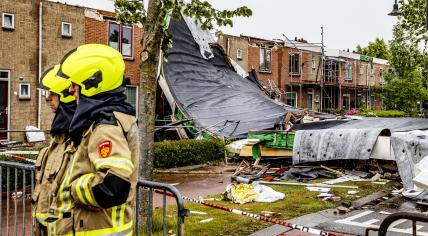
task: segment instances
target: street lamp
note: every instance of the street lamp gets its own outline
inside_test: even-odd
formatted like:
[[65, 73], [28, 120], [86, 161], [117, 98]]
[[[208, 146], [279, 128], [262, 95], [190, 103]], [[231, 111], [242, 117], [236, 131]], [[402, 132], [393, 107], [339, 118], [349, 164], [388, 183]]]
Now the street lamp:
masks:
[[397, 0], [395, 0], [395, 2], [393, 6], [393, 10], [387, 15], [392, 16], [399, 16], [401, 14], [399, 10], [399, 6], [398, 5]]

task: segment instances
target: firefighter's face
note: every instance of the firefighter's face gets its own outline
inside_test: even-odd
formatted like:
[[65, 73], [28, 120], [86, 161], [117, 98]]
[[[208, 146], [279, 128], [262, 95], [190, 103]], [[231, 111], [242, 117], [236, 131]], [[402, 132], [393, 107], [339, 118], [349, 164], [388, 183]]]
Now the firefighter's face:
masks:
[[80, 86], [74, 83], [71, 83], [73, 84], [69, 87], [69, 91], [76, 99], [77, 104], [79, 102], [80, 92]]
[[48, 97], [47, 99], [49, 102], [50, 107], [53, 113], [56, 113], [57, 110], [59, 105], [60, 99], [59, 95], [55, 93], [51, 92], [50, 92]]

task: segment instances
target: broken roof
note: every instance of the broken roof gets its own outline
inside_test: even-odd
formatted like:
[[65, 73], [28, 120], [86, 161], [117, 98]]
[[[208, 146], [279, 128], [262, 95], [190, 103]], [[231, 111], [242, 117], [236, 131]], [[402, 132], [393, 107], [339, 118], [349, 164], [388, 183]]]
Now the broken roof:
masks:
[[[259, 38], [251, 36], [244, 35], [236, 36], [227, 34], [223, 34], [237, 38], [241, 37], [259, 41], [264, 42], [268, 42], [271, 44], [282, 44], [286, 47], [291, 48], [296, 48], [300, 50], [322, 54], [322, 48], [318, 42], [318, 44], [314, 43], [298, 41], [294, 40], [285, 40], [277, 39], [271, 40]], [[325, 56], [330, 57], [345, 58], [357, 60], [361, 59], [362, 54], [355, 53], [337, 49], [331, 49], [324, 46], [325, 52]], [[373, 63], [383, 65], [388, 65], [388, 61], [383, 59], [377, 58], [373, 58]]]
[[202, 53], [201, 49], [206, 47], [202, 44], [212, 41], [198, 31], [181, 19], [181, 21], [171, 21], [170, 30], [173, 35], [173, 46], [168, 52], [168, 59], [164, 66], [165, 72], [165, 77], [169, 90], [174, 98], [175, 103], [188, 119], [192, 119], [195, 127], [221, 137], [228, 138], [246, 135], [251, 130], [261, 130], [272, 129], [278, 124], [282, 123], [288, 111], [298, 111], [297, 109], [289, 107], [270, 98], [258, 88], [255, 84], [239, 75], [233, 68], [228, 60], [218, 47], [214, 46]]

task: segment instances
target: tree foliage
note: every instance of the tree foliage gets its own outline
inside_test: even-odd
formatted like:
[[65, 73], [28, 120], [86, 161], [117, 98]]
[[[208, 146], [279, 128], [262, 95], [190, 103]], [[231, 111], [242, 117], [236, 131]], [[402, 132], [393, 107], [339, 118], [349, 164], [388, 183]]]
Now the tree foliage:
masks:
[[[215, 24], [219, 26], [233, 26], [232, 18], [238, 16], [248, 17], [252, 15], [252, 10], [245, 6], [232, 10], [216, 10], [208, 1], [192, 0], [186, 3], [182, 1], [172, 0], [161, 0], [162, 7], [158, 10], [159, 21], [170, 13], [172, 18], [176, 20], [181, 18], [181, 14], [194, 18], [197, 24], [201, 26], [202, 29], [207, 30], [212, 30]], [[142, 23], [143, 25], [147, 23], [147, 12], [145, 11], [143, 2], [139, 0], [115, 0], [115, 8], [117, 15], [117, 21], [130, 24]], [[162, 21], [162, 33], [161, 37], [162, 41], [161, 43], [162, 51], [166, 54], [167, 49], [171, 47], [172, 37], [167, 29], [168, 21]]]
[[428, 94], [426, 88], [422, 86], [423, 82], [423, 78], [421, 73], [417, 71], [413, 71], [413, 74], [408, 75], [408, 77], [399, 79], [396, 78], [393, 73], [387, 75], [385, 79], [387, 84], [382, 88], [378, 88], [380, 92], [384, 98], [384, 106], [389, 110], [396, 110], [403, 111], [412, 116], [419, 112], [419, 105], [418, 101], [424, 100], [428, 98]]
[[386, 75], [386, 85], [381, 89], [381, 93], [384, 98], [384, 104], [389, 109], [396, 109], [412, 113], [418, 112], [419, 108], [419, 102], [424, 101], [428, 101], [428, 92], [427, 88], [428, 82], [428, 57], [427, 50], [428, 34], [424, 28], [425, 20], [425, 0], [399, 0], [401, 14], [398, 18], [398, 23], [394, 26], [393, 35], [393, 39], [390, 43], [390, 53], [389, 60], [391, 68]]
[[168, 28], [171, 18], [177, 20], [181, 18], [182, 14], [194, 18], [197, 24], [206, 30], [210, 30], [214, 28], [214, 24], [221, 26], [233, 26], [232, 18], [238, 16], [243, 16], [248, 17], [252, 15], [252, 11], [245, 6], [232, 10], [220, 10], [214, 9], [210, 3], [206, 1], [196, 0], [191, 0], [187, 2], [180, 0], [149, 0], [147, 12], [142, 0], [115, 0], [115, 5], [116, 17], [119, 22], [127, 24], [142, 24], [144, 28], [144, 36], [141, 42], [142, 48], [142, 52], [141, 56], [142, 62], [140, 66], [141, 73], [140, 78], [139, 113], [141, 143], [140, 147], [141, 159], [143, 163], [140, 167], [140, 172], [146, 179], [151, 179], [151, 174], [153, 163], [154, 127], [157, 78], [159, 74], [159, 63], [162, 63], [163, 55], [167, 55], [167, 51], [172, 45], [172, 36]]
[[376, 38], [374, 42], [369, 42], [369, 43], [367, 47], [363, 47], [359, 45], [357, 47], [357, 53], [368, 56], [387, 60], [389, 57], [389, 53], [390, 55], [388, 44], [382, 39]]
[[409, 37], [409, 40], [415, 41], [416, 43], [424, 45], [424, 50], [425, 52], [428, 40], [428, 35], [425, 28], [425, 0], [399, 0], [400, 11], [401, 15], [397, 17], [399, 21], [396, 25], [400, 28], [404, 30], [404, 37]]
[[[160, 73], [160, 67], [159, 63], [163, 63], [163, 55], [167, 55], [167, 50], [172, 46], [172, 36], [167, 28], [171, 19], [180, 19], [182, 14], [193, 17], [197, 23], [204, 29], [210, 30], [214, 28], [214, 23], [220, 26], [232, 26], [232, 18], [238, 16], [248, 16], [252, 15], [252, 11], [248, 8], [244, 6], [233, 10], [225, 10], [221, 11], [213, 8], [207, 1], [195, 0], [186, 3], [181, 0], [149, 0], [146, 12], [143, 1], [139, 0], [115, 0], [115, 4], [116, 18], [119, 22], [127, 24], [142, 24], [144, 32], [143, 38], [141, 42], [142, 48], [140, 69], [139, 96], [138, 113], [140, 144], [140, 165], [139, 167], [140, 177], [151, 180], [152, 178], [154, 155], [154, 144], [156, 96], [157, 80]], [[143, 194], [143, 202], [137, 211], [142, 213], [145, 218], [141, 223], [148, 222], [149, 202], [149, 195]]]

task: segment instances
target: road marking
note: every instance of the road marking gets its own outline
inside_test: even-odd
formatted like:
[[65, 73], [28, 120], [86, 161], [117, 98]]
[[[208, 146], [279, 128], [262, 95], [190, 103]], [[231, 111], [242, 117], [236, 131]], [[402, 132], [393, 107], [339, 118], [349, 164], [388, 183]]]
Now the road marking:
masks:
[[[366, 221], [362, 222], [358, 222], [354, 221], [356, 220], [374, 213], [375, 212], [368, 210], [370, 211], [365, 211], [355, 215], [349, 217], [344, 219], [336, 220], [335, 223], [343, 224], [348, 225], [360, 227], [364, 228], [373, 227], [377, 228], [379, 225], [374, 224], [380, 221], [377, 219], [370, 219]], [[412, 234], [412, 228], [400, 228], [396, 227], [403, 223], [408, 221], [409, 220], [402, 219], [396, 221], [392, 223], [388, 229], [388, 232], [394, 232], [404, 234]], [[428, 232], [423, 232], [419, 231], [425, 226], [417, 225], [416, 229], [417, 233], [417, 235], [428, 236]]]

